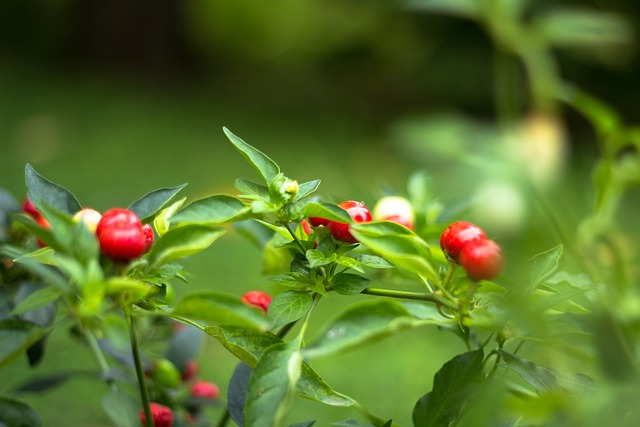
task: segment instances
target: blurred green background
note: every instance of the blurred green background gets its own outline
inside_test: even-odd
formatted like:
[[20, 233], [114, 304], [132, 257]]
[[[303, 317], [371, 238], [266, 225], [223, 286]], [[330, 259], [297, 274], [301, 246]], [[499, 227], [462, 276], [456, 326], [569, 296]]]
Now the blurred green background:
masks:
[[[189, 182], [184, 194], [192, 200], [213, 193], [234, 193], [234, 178], [255, 178], [254, 172], [233, 149], [222, 132], [223, 125], [276, 160], [287, 175], [300, 181], [321, 178], [320, 194], [329, 200], [360, 199], [371, 205], [385, 192], [406, 193], [406, 181], [415, 170], [425, 169], [432, 180], [433, 195], [444, 203], [443, 221], [463, 217], [481, 222], [510, 252], [512, 259], [526, 259], [556, 243], [513, 178], [504, 146], [493, 144], [495, 120], [495, 48], [484, 30], [474, 23], [449, 16], [420, 13], [397, 1], [313, 0], [279, 0], [268, 2], [206, 0], [165, 1], [3, 0], [0, 4], [0, 185], [20, 198], [25, 194], [24, 165], [30, 162], [41, 174], [73, 191], [83, 204], [100, 210], [127, 205], [150, 190]], [[419, 329], [344, 355], [313, 363], [334, 389], [347, 393], [381, 415], [408, 426], [414, 401], [431, 388], [432, 375], [447, 359], [464, 350], [461, 342], [435, 329]], [[631, 32], [623, 42], [603, 49], [554, 50], [563, 77], [613, 105], [627, 122], [639, 122], [640, 110], [634, 91], [640, 82], [637, 34]], [[261, 276], [261, 252], [240, 236], [231, 231], [204, 253], [189, 260], [190, 285], [176, 284], [178, 295], [200, 289], [218, 289], [239, 294], [252, 289], [269, 289], [269, 282]], [[594, 135], [586, 121], [567, 108], [560, 113], [568, 136], [568, 155], [564, 169], [543, 188], [566, 213], [566, 222], [577, 221], [593, 200], [587, 190], [597, 146]], [[109, 424], [99, 404], [105, 385], [79, 377], [48, 393], [19, 395], [42, 414], [46, 426], [100, 426]], [[0, 393], [29, 378], [74, 367], [94, 367], [88, 353], [59, 330], [53, 335], [45, 362], [31, 371], [23, 359], [0, 372]], [[582, 6], [608, 17], [611, 12], [623, 17], [629, 28], [637, 28], [640, 3], [632, 1], [539, 1], [530, 4], [528, 15], [559, 7]], [[225, 388], [236, 361], [216, 342], [209, 338], [200, 358], [203, 377]], [[290, 421], [317, 419], [320, 426], [358, 414], [298, 400]], [[318, 307], [311, 332], [353, 298], [335, 298]], [[527, 83], [523, 77], [512, 86], [520, 113], [527, 113]], [[511, 263], [507, 271], [518, 278], [520, 265]], [[221, 411], [211, 410], [213, 420]]]

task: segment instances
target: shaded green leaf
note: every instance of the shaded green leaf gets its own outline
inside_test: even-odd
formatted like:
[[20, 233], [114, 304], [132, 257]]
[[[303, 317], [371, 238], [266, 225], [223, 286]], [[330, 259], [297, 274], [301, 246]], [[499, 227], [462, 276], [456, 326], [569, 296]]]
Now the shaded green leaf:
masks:
[[202, 291], [204, 292], [191, 293], [184, 297], [175, 307], [171, 313], [174, 315], [207, 322], [211, 324], [226, 324], [251, 327], [265, 328], [268, 324], [262, 311], [254, 307], [243, 303], [240, 298], [234, 295], [216, 291]]
[[352, 223], [353, 221], [347, 212], [343, 209], [334, 204], [317, 202], [312, 202], [303, 207], [302, 213], [304, 217], [317, 217], [344, 223]]
[[267, 279], [279, 285], [295, 289], [304, 289], [314, 285], [313, 283], [307, 274], [299, 272], [290, 272], [279, 275]]
[[302, 357], [297, 347], [291, 343], [280, 343], [268, 348], [258, 362], [249, 381], [245, 410], [245, 424], [254, 427], [272, 427], [281, 426], [293, 402], [297, 383], [301, 375]]
[[545, 368], [537, 366], [534, 362], [523, 359], [511, 353], [499, 349], [499, 353], [509, 369], [511, 369], [517, 373], [539, 393], [545, 392], [557, 386], [557, 382], [556, 376], [549, 370]]
[[198, 253], [210, 246], [216, 240], [225, 233], [225, 229], [221, 227], [216, 227], [204, 225], [186, 225], [184, 226], [170, 230], [156, 241], [148, 255], [151, 266], [158, 266], [185, 257]]
[[381, 222], [379, 223], [359, 223], [351, 226], [351, 232], [360, 242], [368, 247], [374, 252], [398, 267], [415, 274], [425, 281], [429, 280], [436, 284], [440, 281], [427, 244], [419, 237], [401, 225], [389, 222]]
[[29, 295], [18, 304], [11, 312], [12, 315], [19, 315], [45, 306], [59, 299], [61, 295], [58, 289], [51, 287], [45, 287], [34, 292]]
[[344, 295], [353, 295], [361, 293], [370, 283], [370, 279], [359, 275], [347, 273], [338, 273], [331, 279], [332, 289], [338, 293]]
[[80, 204], [74, 195], [68, 190], [62, 186], [52, 182], [38, 174], [30, 164], [27, 164], [25, 173], [26, 177], [26, 182], [28, 189], [28, 197], [36, 206], [40, 211], [45, 205], [69, 214], [73, 214], [81, 209]]
[[189, 361], [195, 360], [204, 342], [205, 334], [199, 329], [191, 326], [187, 326], [172, 335], [167, 347], [165, 354], [166, 358], [177, 368], [183, 373]]
[[61, 372], [29, 380], [14, 388], [14, 391], [20, 393], [28, 392], [35, 393], [45, 392], [62, 384], [68, 380], [78, 376], [93, 377], [94, 380], [100, 377], [96, 372], [83, 370], [73, 370], [69, 371]]
[[25, 352], [28, 348], [45, 334], [44, 330], [29, 322], [25, 322], [20, 320], [11, 319], [0, 321], [0, 367], [7, 365]]
[[42, 423], [41, 419], [37, 413], [26, 403], [7, 397], [0, 397], [0, 425], [10, 427], [41, 427]]
[[379, 269], [389, 269], [394, 268], [393, 264], [389, 263], [388, 261], [383, 258], [379, 256], [365, 254], [359, 255], [355, 258], [361, 266]]
[[197, 200], [183, 208], [169, 219], [171, 226], [179, 226], [191, 224], [210, 225], [245, 219], [250, 209], [244, 205], [242, 201], [234, 197], [227, 195], [214, 195], [203, 199]]
[[308, 260], [310, 268], [314, 268], [326, 265], [331, 263], [335, 261], [337, 257], [337, 253], [332, 253], [327, 256], [322, 251], [315, 249], [311, 249], [306, 252], [306, 259]]
[[477, 17], [481, 16], [482, 10], [479, 2], [472, 0], [404, 0], [404, 4], [410, 9], [432, 13], [438, 13], [447, 14], [474, 19]]
[[239, 362], [234, 371], [230, 380], [228, 390], [228, 408], [231, 419], [240, 427], [244, 427], [244, 411], [249, 380], [253, 371], [250, 366], [243, 362]]
[[280, 169], [278, 165], [264, 153], [250, 145], [235, 135], [228, 129], [224, 126], [223, 130], [227, 137], [244, 158], [257, 170], [264, 179], [265, 183], [268, 184], [276, 175], [280, 173]]
[[317, 190], [321, 182], [319, 179], [306, 182], [299, 185], [298, 193], [295, 198], [296, 201], [305, 198]]
[[542, 282], [553, 274], [558, 267], [563, 250], [563, 245], [559, 245], [535, 256], [531, 261], [532, 266], [531, 270], [529, 290], [531, 291], [539, 286]]
[[458, 355], [444, 364], [440, 370], [435, 374], [432, 391], [420, 398], [414, 407], [412, 418], [415, 427], [436, 427], [452, 425], [461, 417], [463, 408], [477, 386], [483, 379], [483, 350], [479, 349]]
[[313, 300], [310, 292], [290, 291], [286, 291], [276, 295], [269, 305], [267, 314], [269, 319], [272, 323], [272, 328], [276, 328], [297, 320], [304, 316], [310, 308]]
[[102, 400], [102, 406], [105, 411], [113, 423], [118, 427], [129, 427], [141, 424], [140, 423], [139, 414], [140, 406], [131, 396], [119, 390], [115, 390], [105, 395]]
[[248, 198], [260, 200], [269, 200], [269, 191], [268, 187], [249, 181], [242, 179], [236, 179], [235, 186], [242, 194]]
[[128, 209], [136, 213], [140, 220], [144, 221], [154, 216], [167, 205], [176, 194], [186, 187], [187, 184], [183, 184], [175, 187], [165, 188], [155, 190], [145, 195], [131, 204]]

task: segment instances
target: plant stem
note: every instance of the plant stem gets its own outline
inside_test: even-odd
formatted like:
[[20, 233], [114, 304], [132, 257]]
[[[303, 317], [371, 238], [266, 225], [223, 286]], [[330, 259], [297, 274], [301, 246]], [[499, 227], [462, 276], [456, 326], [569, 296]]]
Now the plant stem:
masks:
[[[108, 363], [96, 339], [94, 334], [87, 330], [81, 325], [80, 326], [81, 330], [100, 368], [101, 372], [105, 375], [109, 372], [110, 368]], [[105, 380], [110, 387], [112, 391], [117, 391], [117, 386], [113, 378], [105, 377]]]
[[422, 293], [405, 291], [401, 291], [377, 288], [367, 288], [360, 293], [371, 295], [381, 296], [402, 299], [406, 299], [426, 301], [432, 302], [446, 307], [455, 311], [459, 308], [451, 301], [441, 296], [434, 293]]
[[302, 254], [306, 254], [306, 250], [299, 239], [296, 235], [294, 231], [291, 227], [290, 222], [289, 224], [288, 222], [284, 224], [286, 228], [300, 249]]
[[130, 306], [126, 311], [127, 322], [129, 327], [129, 333], [130, 337], [132, 354], [134, 361], [142, 403], [146, 420], [146, 427], [154, 427], [154, 424], [150, 407], [150, 398], [146, 384], [145, 375], [142, 365], [134, 324], [134, 320], [132, 314]]

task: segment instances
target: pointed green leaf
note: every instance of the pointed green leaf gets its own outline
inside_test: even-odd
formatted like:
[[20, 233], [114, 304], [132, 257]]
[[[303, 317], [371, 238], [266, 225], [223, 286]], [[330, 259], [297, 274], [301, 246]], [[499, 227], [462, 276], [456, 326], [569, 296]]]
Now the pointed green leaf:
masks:
[[374, 252], [398, 267], [415, 274], [425, 281], [429, 280], [437, 285], [440, 281], [427, 244], [419, 237], [401, 225], [387, 222], [379, 223], [359, 223], [351, 226], [351, 232], [360, 242], [368, 247]]
[[313, 283], [307, 274], [298, 272], [290, 272], [279, 275], [267, 279], [279, 285], [294, 289], [305, 289], [309, 287], [313, 286]]
[[369, 342], [375, 342], [399, 330], [426, 325], [443, 325], [452, 323], [449, 319], [442, 318], [438, 319], [417, 319], [411, 316], [410, 312], [401, 304], [393, 301], [379, 299], [377, 300], [360, 302], [352, 305], [335, 319], [331, 321], [304, 351], [305, 356], [311, 357], [324, 356], [339, 353], [362, 345]]
[[26, 403], [7, 397], [0, 397], [0, 425], [10, 427], [41, 427], [42, 423], [41, 419], [37, 413]]
[[563, 245], [559, 245], [535, 256], [531, 261], [532, 265], [531, 270], [531, 281], [529, 286], [529, 290], [532, 291], [540, 285], [545, 279], [549, 277], [555, 272], [559, 265], [563, 250]]
[[353, 223], [352, 219], [346, 211], [336, 205], [328, 203], [313, 202], [306, 205], [302, 211], [304, 217], [317, 217], [344, 223]]
[[359, 262], [355, 259], [349, 256], [342, 255], [344, 256], [338, 256], [336, 259], [336, 263], [340, 265], [344, 266], [357, 271], [361, 273], [365, 273]]
[[228, 138], [240, 153], [261, 175], [264, 179], [265, 183], [268, 184], [276, 175], [280, 173], [280, 167], [271, 159], [267, 155], [253, 147], [235, 135], [228, 129], [226, 127], [222, 129]]
[[215, 227], [204, 225], [184, 225], [186, 226], [170, 230], [156, 241], [148, 255], [151, 266], [158, 266], [185, 257], [198, 253], [210, 246], [216, 240], [225, 233], [225, 229], [221, 227]]
[[415, 405], [412, 416], [414, 427], [436, 427], [454, 425], [461, 417], [462, 411], [477, 385], [483, 381], [483, 350], [479, 349], [458, 355], [444, 364], [442, 368], [435, 374], [432, 391], [423, 396]]
[[296, 202], [297, 201], [305, 198], [316, 191], [319, 186], [321, 181], [317, 179], [311, 181], [305, 182], [299, 185], [298, 192], [295, 198]]
[[31, 323], [18, 320], [9, 319], [0, 321], [0, 367], [7, 365], [25, 352], [28, 348], [45, 334], [45, 331]]
[[158, 189], [145, 195], [130, 205], [128, 209], [136, 213], [140, 220], [144, 221], [154, 216], [169, 203], [174, 196], [184, 188], [188, 184], [183, 184], [175, 187]]
[[[228, 325], [222, 325], [206, 328], [205, 332], [217, 340], [234, 355], [251, 367], [255, 367], [258, 361], [269, 347], [282, 342], [277, 336], [267, 331]], [[327, 384], [307, 363], [303, 363], [302, 370], [302, 376], [298, 384], [298, 394], [303, 397], [332, 406], [350, 406], [354, 404], [354, 400], [331, 389]]]
[[390, 269], [395, 267], [382, 257], [372, 255], [362, 254], [363, 255], [358, 255], [355, 259], [359, 262], [361, 266], [366, 267], [380, 269]]
[[28, 197], [36, 206], [40, 210], [44, 204], [53, 208], [69, 214], [73, 214], [81, 209], [80, 204], [74, 195], [68, 190], [60, 185], [54, 183], [38, 174], [30, 164], [26, 164], [26, 182], [28, 189]]
[[268, 187], [249, 181], [242, 179], [236, 179], [235, 183], [235, 187], [241, 192], [248, 198], [252, 199], [268, 201], [269, 199], [269, 191]]
[[310, 292], [290, 291], [286, 291], [276, 295], [268, 306], [268, 318], [272, 323], [272, 328], [276, 328], [297, 320], [303, 317], [309, 310], [312, 304], [313, 299]]
[[11, 312], [12, 315], [19, 315], [42, 307], [55, 301], [60, 298], [61, 294], [56, 288], [50, 287], [45, 287], [32, 293], [20, 302]]
[[171, 226], [180, 226], [188, 224], [195, 224], [210, 225], [245, 219], [250, 209], [244, 205], [242, 201], [234, 197], [227, 195], [214, 195], [209, 197], [195, 201], [177, 212], [170, 220]]
[[258, 328], [266, 328], [268, 325], [266, 318], [261, 310], [243, 303], [240, 298], [234, 295], [216, 291], [202, 291], [204, 292], [191, 293], [184, 297], [175, 307], [172, 312], [173, 315], [206, 322], [213, 325], [224, 324], [243, 326]]
[[173, 203], [167, 207], [161, 210], [155, 217], [153, 221], [153, 224], [158, 236], [162, 236], [169, 230], [170, 226], [170, 221], [172, 217], [182, 206], [186, 200], [186, 197]]
[[511, 353], [499, 350], [500, 355], [505, 362], [507, 367], [517, 373], [538, 392], [541, 393], [549, 390], [557, 386], [557, 378], [550, 370], [537, 366], [534, 362], [523, 359]]
[[332, 278], [331, 282], [333, 290], [342, 295], [354, 295], [359, 294], [370, 284], [370, 279], [356, 274], [344, 273], [338, 273]]
[[335, 261], [337, 257], [337, 253], [332, 253], [327, 256], [322, 251], [315, 249], [311, 249], [306, 252], [306, 259], [308, 260], [310, 268], [314, 268], [326, 265], [331, 263]]
[[302, 357], [297, 347], [291, 343], [281, 343], [268, 348], [258, 362], [249, 381], [245, 410], [245, 425], [255, 427], [277, 427], [281, 426], [293, 402], [296, 390], [296, 386], [301, 375]]

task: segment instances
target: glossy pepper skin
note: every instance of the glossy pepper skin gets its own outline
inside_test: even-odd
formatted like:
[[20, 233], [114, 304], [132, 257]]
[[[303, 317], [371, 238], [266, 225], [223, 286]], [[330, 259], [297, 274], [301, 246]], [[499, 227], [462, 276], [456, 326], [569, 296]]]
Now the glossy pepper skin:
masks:
[[[154, 427], [172, 427], [174, 422], [174, 418], [173, 413], [169, 407], [154, 402], [150, 402], [150, 407], [153, 420]], [[146, 416], [144, 410], [145, 409], [141, 409], [139, 414], [140, 420], [142, 426], [146, 426]]]
[[464, 246], [461, 250], [459, 260], [460, 264], [464, 269], [469, 277], [474, 280], [490, 280], [494, 278], [499, 274], [503, 267], [503, 260], [502, 251], [499, 245], [492, 240], [486, 239], [484, 240], [474, 241]]
[[255, 306], [261, 309], [266, 313], [271, 302], [272, 298], [268, 293], [261, 291], [249, 291], [242, 296], [241, 299], [244, 303]]
[[135, 213], [126, 209], [116, 208], [108, 211], [101, 218], [97, 225], [96, 232], [99, 242], [101, 252], [110, 259], [120, 262], [126, 262], [139, 257], [145, 253], [147, 244], [147, 239], [141, 223], [139, 219]]
[[458, 262], [461, 250], [466, 245], [472, 242], [485, 240], [487, 238], [483, 230], [479, 227], [471, 223], [463, 221], [457, 221], [448, 226], [441, 235], [440, 240], [441, 249], [447, 254], [449, 258], [455, 262]]
[[[371, 222], [372, 216], [369, 210], [363, 202], [353, 201], [346, 201], [338, 204], [338, 206], [345, 210], [355, 222], [360, 223]], [[334, 238], [336, 240], [347, 243], [358, 243], [357, 239], [351, 234], [349, 224], [340, 222], [330, 221], [328, 226], [331, 234]]]

